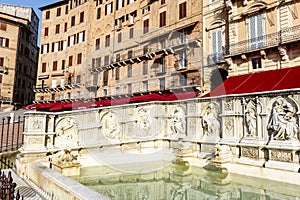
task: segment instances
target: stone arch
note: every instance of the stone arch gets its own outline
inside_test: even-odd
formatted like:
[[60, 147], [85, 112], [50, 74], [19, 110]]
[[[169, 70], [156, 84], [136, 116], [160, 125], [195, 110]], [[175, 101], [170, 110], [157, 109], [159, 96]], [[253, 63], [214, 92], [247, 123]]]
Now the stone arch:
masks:
[[226, 80], [228, 76], [228, 72], [227, 70], [222, 68], [218, 68], [218, 69], [213, 70], [211, 74], [210, 80], [211, 86], [211, 90], [215, 89], [215, 88], [221, 84]]
[[206, 31], [208, 31], [219, 28], [226, 25], [226, 23], [225, 19], [219, 18], [217, 19], [216, 19], [209, 23], [206, 29]]
[[247, 7], [246, 7], [242, 13], [243, 16], [250, 15], [258, 12], [263, 10], [267, 8], [267, 6], [265, 2], [261, 1], [256, 1], [258, 2], [255, 2], [251, 4]]

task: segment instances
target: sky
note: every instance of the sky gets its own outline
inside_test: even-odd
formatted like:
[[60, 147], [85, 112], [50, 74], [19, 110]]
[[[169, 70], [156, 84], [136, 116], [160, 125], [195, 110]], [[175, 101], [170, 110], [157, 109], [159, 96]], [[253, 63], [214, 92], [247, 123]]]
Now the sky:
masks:
[[[42, 15], [41, 11], [37, 8], [54, 3], [60, 1], [58, 0], [0, 0], [0, 3], [4, 4], [8, 4], [21, 6], [32, 7], [37, 15], [38, 15], [40, 23], [41, 25], [41, 15]], [[39, 31], [40, 33], [40, 29], [39, 27]], [[39, 45], [39, 42], [38, 43]]]

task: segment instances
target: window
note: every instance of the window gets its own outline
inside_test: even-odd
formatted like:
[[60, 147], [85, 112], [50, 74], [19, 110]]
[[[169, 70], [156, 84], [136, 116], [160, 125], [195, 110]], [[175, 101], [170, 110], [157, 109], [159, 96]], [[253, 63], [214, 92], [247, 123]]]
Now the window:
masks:
[[74, 26], [75, 24], [75, 16], [72, 16], [71, 21], [71, 26]]
[[[4, 47], [9, 47], [9, 39], [8, 38], [4, 38], [2, 45]], [[4, 41], [5, 41], [5, 42], [4, 43]]]
[[186, 67], [186, 51], [184, 50], [180, 52], [179, 55], [180, 59], [179, 64], [179, 69], [185, 69]]
[[81, 64], [82, 62], [82, 53], [79, 53], [77, 56], [77, 64]]
[[105, 66], [109, 65], [109, 55], [106, 55], [104, 58], [104, 64]]
[[129, 35], [129, 39], [132, 39], [134, 36], [134, 28], [130, 28]]
[[57, 71], [57, 61], [54, 61], [53, 64], [53, 71]]
[[67, 22], [65, 22], [64, 27], [64, 32], [67, 32]]
[[42, 72], [46, 72], [46, 63], [42, 63]]
[[56, 15], [57, 17], [61, 16], [61, 8], [59, 8], [61, 7], [57, 8], [57, 12]]
[[56, 79], [52, 79], [52, 88], [56, 88]]
[[132, 94], [132, 84], [130, 83], [131, 84], [127, 84], [128, 92], [128, 94]]
[[105, 15], [111, 14], [113, 10], [113, 3], [112, 2], [108, 4], [105, 6]]
[[143, 64], [143, 75], [146, 75], [148, 72], [148, 61], [144, 61]]
[[2, 57], [0, 57], [0, 66], [3, 67], [4, 65], [4, 58]]
[[260, 14], [249, 18], [249, 31], [250, 49], [255, 49], [260, 48], [264, 46], [264, 23], [263, 14]]
[[3, 22], [0, 22], [0, 30], [5, 31], [7, 30], [7, 24]]
[[147, 54], [148, 52], [148, 45], [144, 45], [146, 46], [143, 46], [143, 54]]
[[77, 37], [78, 42], [76, 43], [81, 43], [85, 41], [85, 31], [83, 31], [79, 33]]
[[100, 38], [98, 38], [97, 40], [96, 38], [95, 46], [95, 50], [99, 50], [100, 48]]
[[73, 56], [69, 56], [69, 64], [68, 64], [70, 68], [72, 66]]
[[165, 78], [161, 78], [159, 79], [160, 83], [160, 90], [165, 90]]
[[133, 56], [133, 52], [134, 51], [130, 50], [128, 52], [128, 59], [132, 58]]
[[145, 19], [147, 20], [144, 20], [143, 25], [143, 32], [144, 34], [149, 32], [149, 19]]
[[150, 11], [150, 6], [145, 6], [147, 7], [143, 8], [142, 13], [143, 14], [149, 13]]
[[77, 75], [76, 79], [76, 83], [79, 84], [81, 83], [81, 76], [79, 75]]
[[124, 0], [117, 0], [117, 10], [123, 7], [124, 7]]
[[80, 23], [84, 22], [84, 12], [81, 12], [80, 15]]
[[160, 73], [165, 73], [166, 71], [165, 58], [166, 57], [162, 56], [157, 60], [159, 61], [159, 65]]
[[165, 4], [166, 2], [166, 0], [161, 0], [161, 5]]
[[65, 60], [62, 60], [62, 62], [61, 69], [64, 70], [65, 68]]
[[64, 87], [64, 83], [65, 81], [63, 77], [61, 80], [61, 82], [60, 86], [63, 87]]
[[216, 62], [221, 62], [219, 61], [223, 60], [222, 43], [222, 32], [221, 30], [217, 30], [219, 31], [212, 32], [211, 36], [211, 40], [212, 56], [212, 61], [218, 63]]
[[60, 30], [60, 24], [58, 24], [56, 25], [56, 29], [55, 33], [58, 34], [59, 34]]
[[181, 75], [180, 73], [180, 85], [183, 86], [187, 85], [187, 74], [186, 73], [182, 73]]
[[118, 43], [122, 42], [122, 33], [120, 31], [118, 34]]
[[65, 13], [67, 16], [68, 12], [68, 4], [65, 8]]
[[100, 19], [101, 17], [101, 8], [98, 8], [97, 11], [97, 19]]
[[2, 81], [3, 75], [0, 75], [0, 83], [2, 83]]
[[93, 86], [97, 86], [98, 84], [98, 74], [94, 74], [96, 75], [93, 75]]
[[132, 66], [130, 63], [127, 67], [127, 77], [132, 77]]
[[46, 11], [46, 14], [45, 19], [50, 19], [50, 11]]
[[186, 2], [182, 2], [184, 3], [179, 4], [179, 19], [185, 18], [187, 16], [186, 13]]
[[120, 69], [121, 68], [117, 67], [115, 72], [116, 72], [115, 80], [119, 80], [120, 73]]
[[106, 35], [105, 42], [105, 47], [111, 46], [110, 45], [110, 35]]
[[160, 14], [160, 21], [159, 26], [161, 27], [166, 26], [166, 11], [165, 11], [161, 13]]
[[103, 74], [103, 86], [107, 86], [108, 84], [108, 71], [104, 71]]
[[53, 94], [55, 93], [51, 94], [51, 100], [55, 100], [55, 94]]
[[144, 81], [142, 82], [143, 86], [143, 92], [147, 92], [148, 90], [148, 81]]
[[252, 60], [252, 67], [254, 70], [257, 69], [261, 69], [262, 67], [262, 65], [261, 58], [255, 58], [253, 59]]
[[117, 53], [116, 56], [116, 62], [119, 62], [120, 60], [120, 53]]
[[49, 28], [47, 26], [44, 30], [44, 36], [48, 36], [49, 32]]

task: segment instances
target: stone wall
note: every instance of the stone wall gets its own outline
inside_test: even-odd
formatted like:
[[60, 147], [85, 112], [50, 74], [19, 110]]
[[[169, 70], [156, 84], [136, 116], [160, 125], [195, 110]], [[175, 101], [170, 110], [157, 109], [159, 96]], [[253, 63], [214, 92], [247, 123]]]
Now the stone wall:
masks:
[[183, 141], [189, 141], [194, 144], [193, 150], [210, 153], [214, 151], [214, 145], [218, 143], [229, 145], [236, 158], [246, 157], [251, 159], [280, 161], [299, 164], [299, 151], [300, 147], [299, 138], [299, 91], [294, 91], [289, 93], [278, 93], [243, 96], [235, 96], [220, 98], [200, 99], [172, 102], [156, 102], [109, 107], [78, 111], [57, 113], [35, 112], [29, 112], [25, 113], [26, 124], [24, 132], [24, 145], [20, 152], [29, 153], [39, 151], [47, 152], [60, 150], [68, 148], [86, 148], [145, 141], [150, 140], [177, 140], [181, 137]]

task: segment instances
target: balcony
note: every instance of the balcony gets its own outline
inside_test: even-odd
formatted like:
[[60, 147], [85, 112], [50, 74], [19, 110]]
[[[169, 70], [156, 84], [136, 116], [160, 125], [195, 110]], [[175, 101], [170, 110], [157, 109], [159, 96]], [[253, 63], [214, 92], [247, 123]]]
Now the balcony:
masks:
[[243, 54], [268, 48], [276, 47], [280, 45], [300, 40], [300, 25], [292, 27], [288, 28], [287, 28], [275, 33], [269, 34], [255, 38], [253, 38], [236, 43], [234, 43], [224, 48], [224, 56], [229, 57], [237, 55]]
[[213, 54], [207, 55], [207, 58], [206, 63], [203, 64], [206, 66], [210, 66], [224, 62], [224, 55], [223, 57], [224, 53], [222, 52], [218, 52]]
[[6, 67], [2, 66], [0, 66], [0, 73], [7, 74], [8, 74], [8, 69]]
[[47, 85], [38, 85], [33, 88], [33, 91], [36, 93], [43, 93], [54, 92], [58, 92], [70, 89], [80, 88], [81, 87], [80, 83], [74, 83], [76, 82], [72, 83], [71, 82], [67, 85], [63, 85], [65, 86], [58, 85], [55, 87], [51, 87]]

